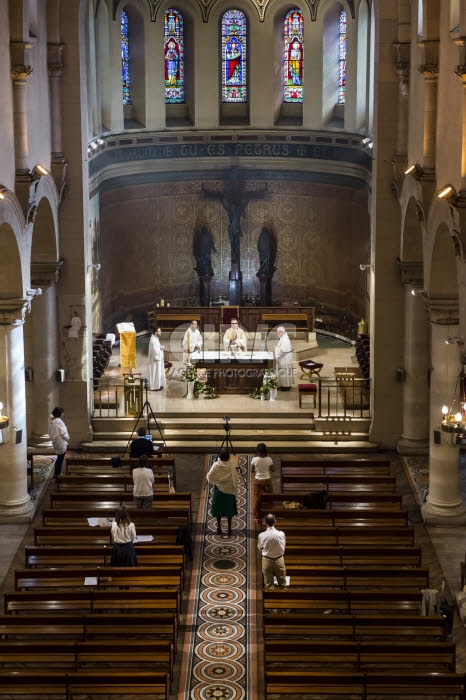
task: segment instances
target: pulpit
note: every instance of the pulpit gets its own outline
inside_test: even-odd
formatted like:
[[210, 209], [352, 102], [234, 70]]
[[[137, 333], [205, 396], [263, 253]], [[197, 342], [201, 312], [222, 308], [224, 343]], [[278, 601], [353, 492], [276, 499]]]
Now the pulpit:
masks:
[[136, 369], [136, 335], [134, 323], [124, 322], [116, 325], [120, 339], [120, 364], [122, 368], [127, 367], [132, 369]]

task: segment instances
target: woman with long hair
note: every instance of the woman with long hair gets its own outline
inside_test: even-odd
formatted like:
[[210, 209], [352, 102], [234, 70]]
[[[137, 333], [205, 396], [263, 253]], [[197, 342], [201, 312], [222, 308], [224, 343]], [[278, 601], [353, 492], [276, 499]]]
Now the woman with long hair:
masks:
[[111, 535], [113, 544], [111, 560], [111, 566], [137, 566], [137, 558], [133, 542], [136, 538], [136, 531], [134, 523], [132, 522], [125, 506], [121, 506], [116, 512], [115, 517], [111, 526]]

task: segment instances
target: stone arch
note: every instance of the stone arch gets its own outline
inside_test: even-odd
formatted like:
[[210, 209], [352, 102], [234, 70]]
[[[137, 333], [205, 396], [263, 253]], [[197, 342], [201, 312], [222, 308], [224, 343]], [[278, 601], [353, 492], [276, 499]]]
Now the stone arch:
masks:
[[54, 181], [51, 175], [47, 174], [39, 178], [36, 182], [33, 202], [27, 218], [32, 222], [31, 255], [31, 262], [57, 261], [58, 257], [58, 218], [57, 214], [59, 199], [58, 192]]
[[401, 210], [401, 225], [400, 258], [404, 261], [421, 261], [423, 258], [423, 243], [425, 227], [425, 216], [422, 199], [423, 199], [421, 184], [418, 180], [410, 176], [405, 176], [402, 187], [399, 199]]
[[2, 253], [0, 257], [0, 299], [18, 299], [24, 297], [29, 278], [29, 269], [30, 251], [26, 243], [24, 232], [25, 228], [24, 217], [20, 206], [13, 193], [3, 190], [4, 197], [0, 202], [0, 242]]
[[458, 299], [458, 290], [457, 267], [455, 253], [455, 248], [449, 227], [445, 223], [441, 223], [435, 232], [433, 241], [431, 263], [429, 273], [429, 277], [426, 281], [428, 288], [429, 296], [434, 299]]

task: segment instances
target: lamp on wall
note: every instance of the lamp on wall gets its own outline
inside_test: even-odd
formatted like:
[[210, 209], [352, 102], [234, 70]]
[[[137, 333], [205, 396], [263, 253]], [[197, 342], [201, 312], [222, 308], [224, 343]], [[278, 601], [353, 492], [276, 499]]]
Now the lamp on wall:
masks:
[[372, 264], [368, 263], [370, 264], [360, 264], [359, 267], [361, 271], [364, 271], [368, 269], [373, 269], [373, 268]]
[[92, 269], [94, 269], [97, 271], [101, 269], [101, 264], [99, 263], [95, 263], [97, 264], [88, 264], [87, 269], [88, 271]]
[[405, 171], [404, 175], [409, 175], [415, 178], [416, 179], [421, 179], [423, 174], [424, 174], [424, 169], [417, 163], [410, 165]]
[[456, 205], [459, 199], [459, 195], [453, 186], [449, 184], [447, 184], [438, 192], [437, 197], [444, 200], [449, 202], [452, 206]]
[[416, 296], [424, 296], [425, 294], [424, 289], [418, 288], [415, 288], [411, 289], [411, 295]]
[[44, 175], [47, 175], [48, 173], [47, 169], [41, 165], [40, 164], [36, 164], [36, 165], [33, 169], [30, 174], [31, 179], [38, 179]]
[[451, 336], [446, 338], [444, 342], [449, 345], [455, 343], [459, 345], [463, 345], [464, 343], [464, 337], [462, 336]]

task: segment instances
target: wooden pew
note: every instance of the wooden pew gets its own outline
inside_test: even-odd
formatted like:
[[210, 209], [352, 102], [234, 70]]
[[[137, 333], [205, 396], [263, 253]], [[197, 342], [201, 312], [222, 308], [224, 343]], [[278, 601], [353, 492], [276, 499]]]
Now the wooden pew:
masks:
[[[67, 466], [73, 468], [72, 471], [74, 471], [74, 467], [92, 467], [97, 473], [101, 473], [100, 467], [109, 467], [113, 469], [113, 473], [118, 472], [126, 468], [137, 466], [138, 462], [138, 458], [133, 458], [128, 455], [124, 457], [120, 457], [120, 467], [114, 468], [111, 463], [112, 457], [96, 456], [91, 456], [82, 455], [67, 457], [66, 462]], [[157, 468], [164, 466], [166, 467], [175, 465], [175, 459], [171, 457], [162, 456], [161, 447], [153, 457], [149, 457], [149, 467], [152, 463]]]
[[[368, 492], [366, 491], [362, 492], [352, 491], [347, 492], [343, 491], [336, 491], [327, 494], [327, 507], [331, 509], [342, 509], [354, 506], [359, 508], [402, 509], [402, 497], [396, 494]], [[282, 493], [286, 500], [301, 502], [310, 493], [300, 484], [288, 489], [285, 483]]]
[[[155, 522], [152, 524], [139, 524], [137, 529], [138, 535], [152, 535], [156, 544], [166, 543], [175, 545], [178, 529], [181, 524], [170, 524], [165, 521]], [[104, 526], [92, 527], [86, 524], [85, 526], [78, 526], [73, 528], [72, 535], [72, 539], [75, 544], [110, 544], [111, 539], [110, 534], [110, 526], [106, 525]], [[70, 541], [70, 532], [69, 528], [49, 526], [34, 528], [34, 545], [67, 545]]]
[[[111, 522], [115, 515], [115, 508], [102, 506], [101, 508], [50, 508], [42, 510], [42, 522], [43, 526], [50, 525], [75, 528], [86, 524], [88, 518], [97, 518]], [[142, 529], [146, 526], [165, 523], [166, 525], [190, 526], [190, 513], [189, 508], [181, 507], [161, 510], [154, 506], [150, 509], [137, 509], [135, 508], [131, 510], [131, 518], [134, 523], [139, 534], [142, 534]]]
[[297, 664], [304, 664], [308, 667], [331, 665], [334, 669], [337, 664], [351, 664], [356, 670], [371, 669], [378, 667], [395, 666], [396, 668], [422, 666], [427, 667], [431, 670], [444, 670], [455, 671], [456, 661], [455, 644], [445, 641], [378, 641], [362, 642], [333, 640], [329, 641], [321, 640], [315, 641], [291, 639], [272, 639], [264, 641], [264, 654], [266, 666], [270, 670], [290, 668]]
[[171, 611], [178, 616], [180, 612], [180, 592], [176, 589], [150, 588], [139, 590], [93, 590], [37, 591], [31, 590], [4, 593], [4, 614], [39, 614], [43, 613], [58, 614], [87, 614], [117, 612], [121, 610], [134, 613], [139, 613]]
[[286, 521], [278, 523], [278, 528], [286, 527], [286, 535], [287, 545], [302, 545], [306, 547], [311, 543], [319, 542], [320, 545], [359, 545], [364, 544], [378, 546], [392, 546], [403, 545], [408, 546], [414, 544], [414, 529], [403, 526], [389, 526], [367, 525], [357, 526], [351, 525], [339, 527], [329, 526], [316, 527], [308, 526], [303, 528], [301, 524], [293, 524]]
[[300, 459], [282, 459], [281, 464], [281, 469], [282, 475], [289, 476], [297, 476], [309, 474], [338, 474], [342, 473], [349, 474], [390, 474], [390, 460], [382, 459], [320, 459], [313, 460], [306, 457]]
[[[102, 565], [109, 566], [113, 547], [109, 545], [94, 545], [90, 544], [86, 546], [79, 545], [47, 546], [25, 546], [25, 568], [34, 567], [73, 566]], [[186, 563], [184, 549], [180, 545], [144, 543], [135, 543], [139, 566], [150, 565], [155, 563], [180, 565], [184, 567]]]
[[385, 547], [365, 545], [356, 546], [346, 545], [312, 545], [303, 547], [302, 545], [288, 544], [286, 548], [286, 566], [302, 563], [311, 563], [315, 565], [329, 565], [342, 566], [353, 565], [390, 567], [395, 566], [421, 566], [421, 547]]
[[390, 612], [396, 613], [419, 614], [422, 597], [420, 589], [413, 588], [385, 588], [369, 590], [364, 589], [354, 590], [332, 590], [328, 589], [322, 590], [307, 589], [263, 590], [263, 612], [282, 611], [294, 612], [307, 611], [327, 613], [326, 617], [332, 613], [361, 614], [370, 612], [376, 614]]
[[313, 695], [326, 694], [340, 695], [346, 698], [353, 695], [365, 700], [371, 695], [392, 695], [398, 698], [418, 696], [422, 697], [435, 695], [443, 698], [453, 696], [464, 699], [465, 679], [464, 674], [457, 674], [453, 672], [403, 671], [366, 672], [332, 669], [326, 670], [294, 669], [292, 676], [288, 670], [265, 671], [266, 695], [277, 694], [301, 696], [305, 694]]
[[120, 586], [155, 588], [162, 588], [173, 587], [182, 590], [184, 581], [182, 566], [155, 565], [150, 567], [96, 567], [41, 569], [23, 569], [15, 570], [15, 591], [34, 589], [42, 589], [81, 588], [85, 586], [84, 579], [89, 578], [97, 580], [96, 588], [112, 588]]
[[[408, 512], [401, 510], [375, 509], [360, 509], [356, 508], [315, 510], [305, 509], [288, 509], [278, 504], [284, 502], [276, 498], [278, 494], [262, 494], [260, 505], [260, 514], [262, 518], [269, 512], [273, 512], [279, 521], [279, 527], [286, 530], [291, 525], [306, 528], [313, 525], [334, 526], [357, 525], [358, 527], [362, 524], [373, 526], [379, 525], [396, 526], [408, 526]], [[289, 496], [285, 500], [289, 500]]]
[[349, 474], [341, 473], [343, 474], [307, 475], [287, 477], [282, 475], [282, 483], [288, 485], [288, 489], [294, 484], [300, 484], [300, 489], [306, 493], [318, 491], [325, 489], [330, 493], [334, 491], [355, 491], [359, 493], [363, 492], [396, 493], [396, 477], [387, 475], [379, 475]]
[[416, 589], [427, 588], [429, 583], [429, 569], [420, 567], [404, 568], [392, 568], [363, 566], [314, 566], [305, 564], [291, 565], [286, 564], [286, 573], [290, 578], [290, 587], [310, 587], [321, 586], [344, 589], [357, 587], [400, 588]]
[[[56, 482], [58, 492], [104, 492], [112, 491], [133, 493], [133, 480], [131, 475], [117, 473], [108, 475], [104, 474], [96, 474], [91, 477], [80, 475], [62, 475]], [[168, 492], [169, 486], [169, 481], [166, 474], [156, 474], [154, 477], [154, 493], [163, 492]]]
[[80, 670], [76, 672], [65, 671], [45, 671], [40, 669], [0, 670], [0, 696], [17, 695], [28, 696], [35, 698], [44, 696], [48, 698], [62, 698], [67, 700], [77, 695], [83, 695], [90, 694], [94, 697], [99, 695], [114, 696], [120, 698], [148, 697], [152, 699], [156, 696], [168, 700], [169, 677], [166, 671], [138, 670], [133, 668], [124, 670], [114, 669], [107, 671], [95, 669]]
[[21, 640], [70, 639], [77, 641], [120, 638], [125, 640], [129, 637], [155, 639], [168, 639], [176, 646], [178, 627], [177, 615], [173, 613], [146, 613], [142, 614], [122, 613], [109, 613], [111, 614], [77, 615], [0, 615], [0, 639]]

